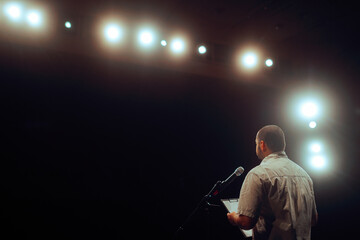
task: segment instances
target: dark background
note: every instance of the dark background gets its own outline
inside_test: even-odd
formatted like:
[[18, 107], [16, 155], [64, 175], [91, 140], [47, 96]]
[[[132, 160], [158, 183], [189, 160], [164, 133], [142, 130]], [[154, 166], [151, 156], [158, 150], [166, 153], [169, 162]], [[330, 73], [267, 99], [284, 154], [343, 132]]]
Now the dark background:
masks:
[[[25, 39], [8, 25], [1, 28], [0, 56], [1, 160], [0, 174], [1, 190], [1, 233], [4, 239], [73, 239], [98, 238], [107, 239], [153, 237], [160, 239], [170, 239], [177, 229], [217, 180], [223, 180], [239, 166], [245, 167], [245, 172], [220, 197], [237, 197], [245, 174], [259, 163], [255, 154], [255, 134], [263, 125], [277, 124], [283, 128], [287, 137], [289, 157], [305, 168], [313, 178], [320, 222], [313, 230], [313, 239], [343, 239], [357, 234], [356, 224], [359, 213], [358, 147], [359, 139], [358, 52], [355, 10], [349, 5], [335, 1], [320, 1], [316, 3], [295, 1], [290, 4], [284, 1], [256, 1], [249, 3], [206, 1], [159, 1], [126, 2], [118, 1], [90, 1], [85, 5], [68, 1], [47, 3], [57, 10], [58, 29], [54, 30], [52, 39], [47, 42]], [[137, 57], [114, 58], [95, 50], [96, 40], [90, 33], [95, 11], [103, 11], [107, 7], [124, 8], [136, 18], [137, 14], [151, 13], [171, 26], [178, 25], [185, 27], [198, 38], [211, 42], [216, 51], [215, 58], [205, 60], [192, 55], [185, 65], [173, 66], [139, 61]], [[264, 45], [276, 57], [274, 70], [263, 70], [257, 78], [232, 73], [221, 78], [210, 66], [222, 65], [224, 70], [233, 68], [225, 56], [246, 38]], [[228, 225], [224, 208], [214, 208], [208, 213], [200, 211], [184, 232], [185, 239], [240, 239], [239, 230]], [[325, 92], [328, 114], [319, 121], [319, 127], [311, 132], [305, 124], [298, 123], [289, 108], [291, 95], [302, 89], [312, 92]], [[326, 139], [333, 167], [325, 173], [312, 170], [307, 164], [303, 147], [307, 140], [320, 137]], [[72, 17], [79, 27], [67, 32], [60, 28], [64, 15]], [[199, 62], [205, 71], [192, 71]], [[12, 31], [13, 36], [7, 36], [6, 30]]]

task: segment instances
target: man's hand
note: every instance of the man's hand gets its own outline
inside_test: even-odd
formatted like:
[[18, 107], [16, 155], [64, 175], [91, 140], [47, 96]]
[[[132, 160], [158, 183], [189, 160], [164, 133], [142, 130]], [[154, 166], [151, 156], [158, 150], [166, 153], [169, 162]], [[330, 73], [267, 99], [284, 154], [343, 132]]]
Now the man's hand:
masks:
[[256, 222], [256, 219], [246, 216], [237, 214], [236, 212], [231, 212], [233, 213], [227, 213], [227, 216], [229, 221], [232, 225], [237, 226], [243, 229], [247, 230], [251, 229], [255, 226]]
[[234, 226], [238, 226], [237, 221], [238, 223], [239, 215], [235, 212], [231, 212], [233, 213], [227, 213], [227, 216], [230, 223]]

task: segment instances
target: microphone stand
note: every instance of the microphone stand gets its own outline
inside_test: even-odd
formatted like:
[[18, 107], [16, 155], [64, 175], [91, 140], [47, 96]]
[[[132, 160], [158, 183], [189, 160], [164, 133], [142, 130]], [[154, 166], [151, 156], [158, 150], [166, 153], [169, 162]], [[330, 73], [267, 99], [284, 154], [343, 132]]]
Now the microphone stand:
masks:
[[[209, 193], [204, 196], [201, 200], [196, 207], [186, 219], [184, 223], [178, 228], [174, 235], [174, 239], [181, 239], [180, 236], [180, 235], [184, 230], [184, 229], [189, 223], [193, 217], [199, 210], [199, 209], [205, 205], [205, 206], [212, 207], [219, 207], [219, 205], [215, 205], [208, 202], [211, 199], [217, 195], [221, 192], [220, 187], [222, 185], [223, 181], [217, 181], [215, 185], [213, 187], [209, 192]], [[207, 207], [206, 210], [207, 211], [208, 211]]]

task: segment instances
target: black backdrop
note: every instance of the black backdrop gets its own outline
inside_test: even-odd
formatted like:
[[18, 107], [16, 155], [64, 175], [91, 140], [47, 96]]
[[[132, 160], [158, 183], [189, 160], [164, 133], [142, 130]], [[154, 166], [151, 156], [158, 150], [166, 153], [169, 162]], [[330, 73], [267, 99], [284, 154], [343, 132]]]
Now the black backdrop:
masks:
[[[280, 124], [288, 135], [288, 155], [297, 160], [297, 144], [301, 142], [301, 132], [292, 129], [291, 122], [287, 121], [281, 102], [283, 90], [239, 81], [211, 79], [189, 74], [115, 62], [107, 60], [80, 56], [70, 56], [63, 53], [3, 44], [1, 63], [1, 192], [1, 234], [14, 238], [63, 239], [80, 239], [92, 237], [107, 239], [148, 236], [153, 236], [159, 239], [169, 239], [202, 197], [217, 180], [224, 179], [240, 165], [248, 171], [257, 164], [254, 140], [257, 130], [265, 124]], [[313, 176], [320, 217], [319, 225], [312, 231], [315, 238], [334, 238], [344, 232], [350, 236], [355, 232], [353, 215], [358, 215], [357, 178], [352, 176], [356, 171], [353, 152], [347, 148], [340, 161], [345, 160], [342, 170], [326, 178]], [[216, 239], [228, 237], [239, 238], [239, 232], [227, 224], [223, 208], [212, 210], [210, 216], [198, 214], [185, 233], [185, 237], [195, 236], [199, 239]], [[232, 186], [224, 192], [223, 197], [237, 197], [244, 175], [236, 180]], [[338, 127], [329, 137], [336, 136], [340, 142], [350, 137], [350, 129]]]

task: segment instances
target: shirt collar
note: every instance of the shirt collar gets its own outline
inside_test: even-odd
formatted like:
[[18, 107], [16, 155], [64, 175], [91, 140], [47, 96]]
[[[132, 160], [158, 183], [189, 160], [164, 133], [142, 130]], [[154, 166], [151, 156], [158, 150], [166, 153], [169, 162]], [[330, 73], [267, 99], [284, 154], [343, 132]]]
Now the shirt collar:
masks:
[[286, 153], [284, 152], [286, 151], [278, 151], [280, 152], [275, 152], [270, 154], [266, 157], [263, 159], [261, 163], [264, 163], [271, 159], [274, 159], [287, 157]]

